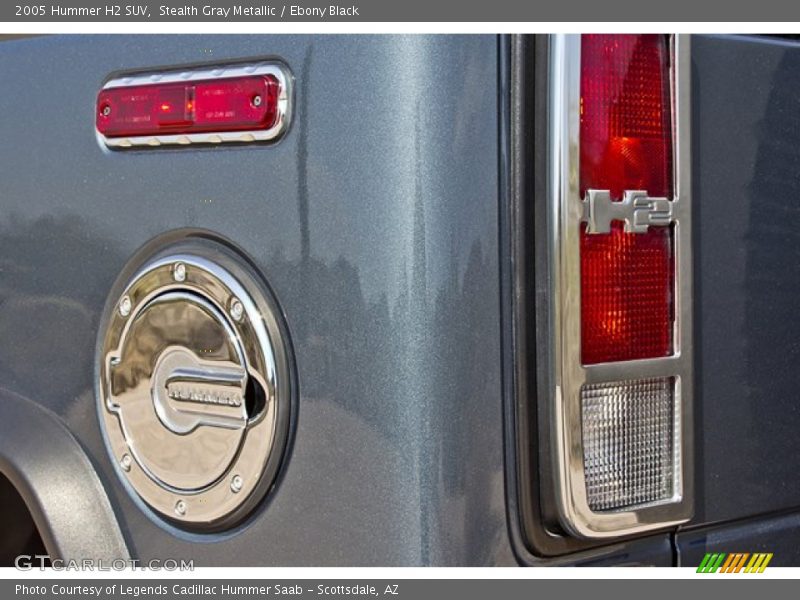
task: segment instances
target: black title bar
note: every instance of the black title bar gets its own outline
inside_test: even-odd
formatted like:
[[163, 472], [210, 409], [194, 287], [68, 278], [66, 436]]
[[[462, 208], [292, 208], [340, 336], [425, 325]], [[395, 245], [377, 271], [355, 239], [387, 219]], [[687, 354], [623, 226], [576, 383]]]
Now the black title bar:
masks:
[[183, 1], [162, 0], [158, 2], [139, 0], [128, 3], [116, 3], [104, 0], [66, 0], [54, 2], [12, 0], [0, 3], [0, 22], [263, 22], [672, 22], [783, 22], [800, 21], [800, 4], [777, 0], [710, 2], [698, 2], [694, 0], [671, 0], [660, 2], [643, 2], [639, 0], [559, 0], [555, 2], [515, 0], [371, 0], [335, 1], [305, 0], [292, 2], [241, 2], [237, 0]]

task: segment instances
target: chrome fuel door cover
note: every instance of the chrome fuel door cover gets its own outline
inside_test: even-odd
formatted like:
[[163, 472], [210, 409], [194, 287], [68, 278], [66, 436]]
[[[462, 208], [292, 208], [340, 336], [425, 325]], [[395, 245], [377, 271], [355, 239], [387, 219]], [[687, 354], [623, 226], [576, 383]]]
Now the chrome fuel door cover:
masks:
[[243, 517], [260, 500], [273, 481], [286, 442], [290, 404], [288, 358], [276, 303], [268, 290], [246, 263], [238, 261], [234, 254], [206, 242], [161, 253], [141, 267], [109, 304], [106, 329], [100, 343], [99, 410], [107, 444], [121, 475], [139, 497], [160, 516], [194, 529], [214, 530], [230, 526]]

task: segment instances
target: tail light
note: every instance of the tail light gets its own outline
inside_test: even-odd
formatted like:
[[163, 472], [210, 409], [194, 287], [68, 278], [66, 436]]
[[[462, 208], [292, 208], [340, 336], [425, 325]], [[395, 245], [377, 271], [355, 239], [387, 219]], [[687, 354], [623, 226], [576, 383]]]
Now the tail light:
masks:
[[691, 514], [691, 305], [689, 205], [689, 84], [688, 38], [657, 35], [591, 35], [552, 37], [550, 90], [551, 164], [549, 185], [552, 211], [549, 252], [552, 262], [552, 345], [555, 350], [552, 394], [558, 516], [566, 529], [580, 537], [608, 537], [672, 525], [687, 520]]
[[108, 82], [98, 94], [96, 108], [96, 127], [98, 133], [109, 147], [156, 146], [167, 144], [178, 144], [262, 141], [276, 139], [286, 128], [288, 116], [290, 79], [280, 65], [271, 62], [252, 65], [237, 65], [224, 68], [194, 70], [122, 77]]
[[[645, 190], [648, 195], [671, 198], [673, 186], [672, 167], [672, 118], [667, 37], [660, 35], [585, 35], [581, 42], [580, 91], [580, 193], [585, 199], [587, 190], [607, 190], [601, 201], [622, 202], [626, 190]], [[642, 232], [626, 231], [620, 221], [615, 221], [609, 231], [591, 232], [585, 224], [581, 231], [581, 253], [582, 362], [586, 364], [666, 356], [672, 353], [672, 291], [673, 287], [672, 232], [670, 226], [652, 227]]]

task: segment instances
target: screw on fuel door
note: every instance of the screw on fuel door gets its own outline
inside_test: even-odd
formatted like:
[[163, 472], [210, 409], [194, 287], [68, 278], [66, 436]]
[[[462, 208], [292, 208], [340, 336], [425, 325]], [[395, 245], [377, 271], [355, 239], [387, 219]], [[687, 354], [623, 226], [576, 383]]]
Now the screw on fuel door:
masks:
[[286, 444], [291, 404], [289, 360], [285, 331], [275, 299], [258, 274], [232, 251], [207, 240], [190, 240], [155, 253], [129, 278], [118, 283], [109, 302], [99, 353], [99, 411], [108, 446], [120, 474], [138, 496], [160, 516], [188, 528], [211, 531], [229, 527], [243, 518], [262, 498], [274, 480]]

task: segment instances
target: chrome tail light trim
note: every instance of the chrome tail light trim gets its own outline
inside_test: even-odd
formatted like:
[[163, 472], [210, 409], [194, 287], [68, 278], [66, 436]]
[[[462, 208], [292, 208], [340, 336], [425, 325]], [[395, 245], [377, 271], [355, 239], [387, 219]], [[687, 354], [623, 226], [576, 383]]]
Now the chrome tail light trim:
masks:
[[[692, 250], [691, 246], [690, 43], [690, 36], [673, 36], [671, 70], [673, 110], [674, 196], [670, 203], [675, 243], [674, 354], [663, 358], [588, 365], [581, 364], [580, 242], [579, 225], [584, 218], [584, 203], [579, 194], [580, 67], [581, 39], [579, 35], [554, 35], [550, 37], [549, 96], [548, 236], [548, 251], [552, 278], [550, 282], [550, 322], [553, 377], [546, 401], [551, 402], [552, 465], [542, 465], [553, 470], [558, 518], [564, 528], [574, 535], [585, 538], [609, 538], [673, 526], [687, 521], [693, 514], [693, 434], [692, 411], [693, 369], [692, 354]], [[584, 384], [606, 383], [655, 377], [675, 377], [674, 398], [675, 465], [672, 497], [654, 504], [612, 511], [592, 511], [587, 502], [581, 420], [581, 389]]]

